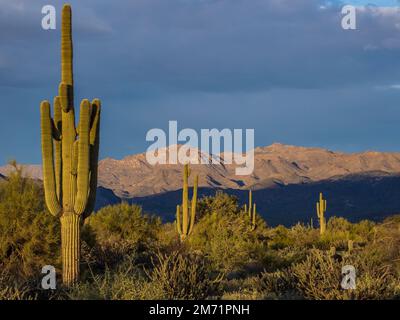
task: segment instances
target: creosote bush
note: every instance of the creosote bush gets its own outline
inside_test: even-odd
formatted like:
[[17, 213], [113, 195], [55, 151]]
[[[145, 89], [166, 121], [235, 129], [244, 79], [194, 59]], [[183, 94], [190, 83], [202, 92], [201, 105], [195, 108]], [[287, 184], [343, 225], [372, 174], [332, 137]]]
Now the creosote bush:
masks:
[[199, 220], [188, 243], [192, 250], [202, 252], [208, 258], [215, 269], [224, 272], [242, 271], [245, 266], [253, 262], [261, 261], [266, 249], [266, 245], [265, 241], [259, 240], [258, 237], [262, 236], [263, 228], [259, 223], [258, 228], [254, 231], [251, 230], [248, 218], [245, 214], [237, 215], [225, 215], [215, 212], [206, 215]]
[[[304, 261], [291, 267], [292, 279], [292, 284], [306, 299], [315, 299], [319, 300], [326, 299], [330, 300], [365, 299], [386, 299], [395, 297], [400, 294], [398, 280], [391, 265], [382, 264], [380, 253], [373, 250], [354, 256], [349, 256], [335, 257], [329, 252], [316, 249], [312, 249]], [[342, 280], [341, 270], [344, 265], [351, 265], [355, 267], [356, 271], [356, 289], [352, 290], [343, 290], [340, 285]]]
[[212, 277], [208, 263], [206, 259], [200, 255], [184, 252], [178, 250], [167, 254], [158, 253], [154, 262], [152, 271], [148, 272], [149, 277], [152, 283], [157, 284], [163, 293], [163, 299], [170, 299], [174, 300], [179, 299], [204, 299], [211, 295], [216, 295], [218, 292], [218, 288], [221, 277], [216, 276]]
[[102, 273], [96, 274], [92, 274], [84, 281], [77, 284], [67, 292], [68, 299], [79, 300], [139, 300], [162, 299], [164, 295], [157, 283], [150, 282], [144, 271], [134, 263], [135, 256], [127, 256], [120, 264], [113, 269], [108, 268]]
[[161, 224], [160, 219], [144, 214], [141, 207], [136, 205], [132, 205], [125, 203], [108, 206], [101, 209], [87, 220], [87, 224], [93, 231], [99, 244], [106, 246], [115, 246], [136, 249], [141, 245], [148, 246], [152, 244], [155, 240]]
[[101, 267], [117, 265], [127, 256], [131, 256], [134, 252], [137, 261], [139, 260], [143, 262], [144, 259], [150, 262], [148, 257], [151, 253], [158, 245], [158, 235], [161, 227], [161, 223], [160, 219], [143, 213], [141, 206], [124, 203], [104, 207], [92, 216], [88, 218], [83, 229], [83, 233], [82, 237], [88, 246], [88, 250], [85, 251], [87, 259], [92, 260], [92, 265]]
[[47, 214], [44, 206], [43, 193], [38, 183], [31, 179], [23, 177], [23, 173], [21, 169], [15, 165], [15, 171], [9, 175], [8, 181], [0, 184], [0, 270], [11, 273], [15, 280], [26, 280], [40, 276], [42, 267], [49, 264], [59, 267], [59, 245], [60, 241], [59, 226], [59, 222], [53, 217]]
[[209, 215], [214, 213], [218, 213], [218, 215], [222, 216], [229, 215], [227, 216], [235, 215], [239, 214], [239, 208], [238, 201], [237, 197], [227, 194], [221, 191], [217, 191], [215, 196], [206, 196], [200, 199], [197, 205], [198, 211], [197, 217], [198, 219], [206, 215]]

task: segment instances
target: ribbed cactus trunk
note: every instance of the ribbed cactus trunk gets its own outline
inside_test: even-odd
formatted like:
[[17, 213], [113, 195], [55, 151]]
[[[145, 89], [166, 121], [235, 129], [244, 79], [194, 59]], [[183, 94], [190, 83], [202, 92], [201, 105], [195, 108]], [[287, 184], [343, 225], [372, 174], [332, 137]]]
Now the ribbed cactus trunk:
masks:
[[63, 272], [63, 283], [68, 284], [74, 283], [78, 279], [79, 275], [80, 263], [80, 226], [81, 224], [80, 217], [71, 211], [70, 213], [64, 213], [62, 217], [60, 218], [61, 222], [61, 232], [62, 250]]
[[[182, 209], [183, 213], [185, 213], [189, 212], [189, 194], [188, 179], [190, 174], [190, 170], [188, 165], [184, 166], [183, 182], [182, 203]], [[182, 217], [182, 230], [188, 230], [189, 220], [189, 215], [187, 214], [183, 214]], [[182, 234], [185, 235], [186, 232]]]
[[188, 164], [184, 165], [183, 179], [182, 206], [177, 205], [176, 216], [176, 220], [177, 230], [181, 240], [183, 242], [192, 232], [195, 220], [197, 201], [198, 177], [196, 174], [194, 183], [192, 200], [189, 204], [189, 184], [188, 182], [191, 171]]
[[251, 219], [253, 205], [252, 196], [252, 190], [249, 190], [249, 198], [248, 213], [249, 218]]
[[52, 214], [60, 218], [61, 222], [63, 273], [63, 284], [70, 285], [77, 281], [79, 277], [80, 253], [80, 228], [85, 218], [90, 215], [93, 209], [96, 195], [99, 140], [100, 110], [100, 100], [94, 99], [91, 104], [87, 99], [81, 101], [80, 110], [79, 125], [75, 127], [73, 84], [72, 14], [70, 5], [64, 5], [62, 13], [61, 69], [61, 82], [59, 88], [59, 94], [54, 100], [54, 117], [51, 119], [50, 103], [44, 100], [41, 104], [42, 156], [43, 160], [43, 177], [46, 203], [49, 210]]
[[253, 231], [255, 230], [257, 226], [256, 221], [256, 203], [254, 203], [253, 206], [253, 211], [251, 217], [251, 230]]
[[320, 193], [319, 198], [319, 202], [316, 203], [317, 215], [319, 219], [320, 231], [320, 235], [322, 235], [325, 233], [326, 229], [326, 221], [325, 214], [327, 207], [327, 201], [323, 199], [323, 197], [322, 193]]

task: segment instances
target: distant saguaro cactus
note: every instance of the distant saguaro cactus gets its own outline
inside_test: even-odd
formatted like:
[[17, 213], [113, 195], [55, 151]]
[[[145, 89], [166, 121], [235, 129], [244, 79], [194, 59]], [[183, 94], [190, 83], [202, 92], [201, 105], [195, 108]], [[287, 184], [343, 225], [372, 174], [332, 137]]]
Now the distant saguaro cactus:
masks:
[[248, 216], [250, 222], [251, 228], [251, 229], [253, 232], [256, 228], [256, 203], [253, 203], [252, 190], [249, 190], [249, 202], [248, 207], [245, 203], [244, 209]]
[[192, 199], [190, 204], [189, 199], [189, 193], [188, 180], [191, 173], [191, 169], [187, 163], [184, 167], [183, 178], [182, 204], [183, 205], [177, 205], [176, 214], [176, 220], [177, 230], [181, 240], [183, 242], [192, 232], [195, 221], [197, 201], [198, 175], [195, 176], [194, 184], [193, 189], [193, 194]]
[[327, 207], [327, 201], [323, 199], [323, 197], [322, 193], [320, 193], [319, 198], [319, 202], [316, 203], [317, 215], [319, 219], [320, 229], [320, 234], [322, 235], [325, 233], [326, 229], [326, 221], [325, 214]]
[[61, 70], [62, 78], [59, 87], [59, 95], [54, 98], [54, 118], [51, 118], [51, 109], [49, 101], [42, 101], [41, 106], [41, 135], [43, 166], [43, 177], [46, 203], [50, 213], [61, 219], [61, 231], [63, 271], [63, 284], [70, 285], [79, 279], [80, 252], [80, 228], [84, 219], [90, 215], [94, 207], [97, 184], [97, 175], [99, 144], [100, 102], [97, 98], [91, 102], [85, 99], [81, 102], [79, 124], [76, 129], [75, 125], [73, 83], [73, 58], [72, 35], [72, 14], [70, 5], [64, 5], [62, 12]]

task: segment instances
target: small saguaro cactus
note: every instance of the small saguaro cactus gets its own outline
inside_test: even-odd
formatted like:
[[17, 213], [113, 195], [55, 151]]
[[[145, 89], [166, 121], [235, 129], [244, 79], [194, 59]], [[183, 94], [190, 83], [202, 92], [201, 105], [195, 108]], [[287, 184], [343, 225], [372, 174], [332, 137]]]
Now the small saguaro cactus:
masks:
[[251, 223], [250, 221], [251, 225], [251, 229], [253, 232], [256, 228], [257, 227], [256, 222], [256, 203], [254, 203], [253, 208], [253, 210], [251, 214]]
[[198, 175], [195, 176], [194, 184], [193, 189], [193, 194], [192, 199], [190, 204], [189, 199], [189, 189], [188, 182], [191, 170], [188, 164], [184, 165], [183, 180], [182, 205], [177, 205], [176, 212], [176, 220], [177, 230], [179, 235], [182, 242], [192, 233], [195, 221], [197, 201]]
[[319, 202], [316, 203], [317, 215], [319, 219], [320, 230], [320, 234], [322, 235], [325, 233], [326, 229], [326, 223], [325, 214], [327, 207], [327, 201], [323, 199], [323, 197], [322, 193], [320, 193], [319, 198]]
[[61, 222], [62, 268], [63, 281], [64, 285], [71, 285], [79, 279], [80, 252], [80, 228], [85, 218], [91, 214], [94, 207], [97, 184], [97, 173], [99, 144], [100, 102], [97, 98], [91, 102], [85, 99], [81, 102], [80, 111], [79, 125], [75, 128], [75, 119], [73, 97], [73, 62], [72, 29], [71, 23], [72, 14], [70, 5], [64, 5], [62, 10], [61, 63], [61, 82], [59, 86], [59, 93], [54, 100], [54, 115], [52, 119], [50, 103], [46, 101], [41, 102], [41, 136], [43, 167], [43, 179], [46, 204], [51, 214], [59, 218]]
[[253, 203], [252, 190], [249, 190], [249, 203], [247, 207], [246, 203], [244, 209], [247, 214], [251, 225], [251, 229], [252, 231], [256, 229], [256, 203]]

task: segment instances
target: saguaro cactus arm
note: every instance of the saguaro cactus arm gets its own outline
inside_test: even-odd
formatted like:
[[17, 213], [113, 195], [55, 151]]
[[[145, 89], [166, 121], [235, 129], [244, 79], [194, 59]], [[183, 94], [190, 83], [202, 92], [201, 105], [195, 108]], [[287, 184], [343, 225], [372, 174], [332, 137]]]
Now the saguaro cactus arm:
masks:
[[43, 177], [44, 187], [46, 191], [45, 194], [45, 198], [46, 204], [49, 210], [53, 215], [58, 216], [61, 214], [61, 207], [58, 201], [57, 197], [56, 180], [55, 182], [54, 167], [53, 140], [52, 125], [52, 120], [50, 114], [50, 103], [47, 101], [43, 101], [41, 104], [41, 139], [42, 147], [43, 169]]
[[181, 213], [180, 207], [181, 206], [177, 205], [176, 210], [176, 221], [177, 231], [180, 236], [182, 233], [181, 221], [180, 217]]
[[192, 232], [194, 226], [196, 213], [197, 199], [198, 181], [198, 175], [196, 175], [194, 183], [192, 200], [191, 205], [191, 210], [190, 227], [188, 233], [189, 236]]
[[182, 229], [185, 233], [188, 229], [189, 217], [187, 213], [188, 213], [189, 208], [188, 197], [189, 197], [188, 190], [188, 179], [190, 174], [190, 170], [188, 165], [184, 165], [183, 179], [183, 183], [182, 202], [182, 210], [183, 214], [182, 221]]
[[74, 209], [75, 213], [79, 215], [83, 213], [86, 207], [89, 193], [89, 174], [90, 172], [89, 167], [90, 163], [89, 159], [90, 149], [90, 113], [91, 109], [89, 100], [86, 99], [82, 101], [80, 108], [79, 136], [78, 145], [78, 153], [77, 176], [77, 195], [75, 200]]
[[97, 189], [98, 164], [99, 148], [100, 138], [99, 134], [100, 128], [101, 104], [100, 99], [94, 99], [91, 104], [91, 108], [90, 139], [90, 185], [88, 199], [86, 208], [83, 214], [83, 218], [87, 217], [91, 214], [94, 209]]
[[73, 53], [72, 30], [72, 10], [70, 5], [64, 5], [62, 12], [62, 17], [61, 40], [61, 74], [62, 82], [72, 87], [73, 85]]
[[317, 215], [319, 219], [320, 227], [320, 233], [321, 235], [325, 233], [326, 226], [325, 213], [327, 206], [327, 201], [323, 199], [323, 196], [321, 192], [319, 196], [319, 200], [316, 204]]
[[255, 230], [256, 228], [256, 203], [254, 203], [253, 208], [252, 218], [251, 225], [252, 230]]
[[198, 176], [195, 177], [192, 200], [189, 205], [189, 190], [188, 181], [190, 173], [190, 169], [188, 164], [185, 164], [183, 172], [183, 181], [182, 202], [182, 206], [177, 206], [176, 216], [177, 230], [180, 235], [182, 241], [184, 241], [192, 232], [195, 220], [197, 201]]
[[54, 158], [55, 174], [56, 192], [59, 203], [62, 203], [61, 183], [62, 165], [61, 147], [62, 143], [61, 141], [62, 137], [62, 116], [60, 96], [56, 96], [54, 99], [54, 125], [57, 135], [53, 135], [53, 140], [55, 149]]

